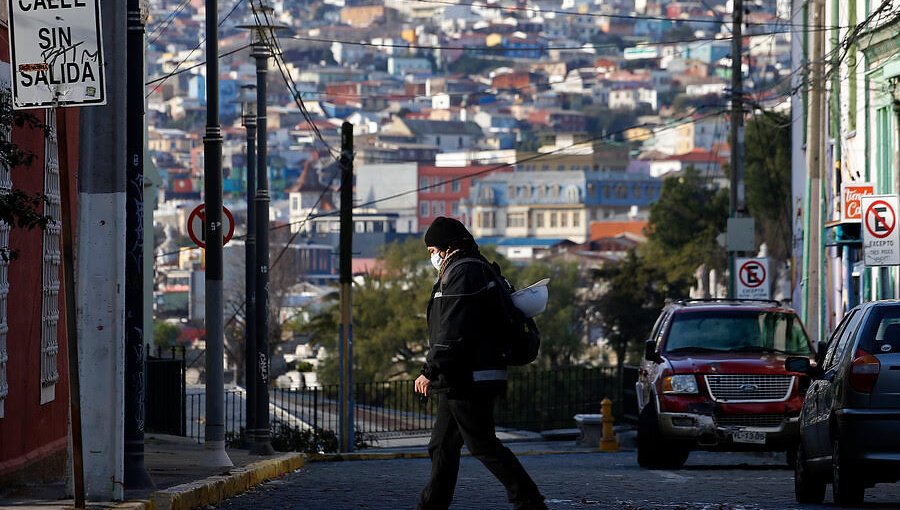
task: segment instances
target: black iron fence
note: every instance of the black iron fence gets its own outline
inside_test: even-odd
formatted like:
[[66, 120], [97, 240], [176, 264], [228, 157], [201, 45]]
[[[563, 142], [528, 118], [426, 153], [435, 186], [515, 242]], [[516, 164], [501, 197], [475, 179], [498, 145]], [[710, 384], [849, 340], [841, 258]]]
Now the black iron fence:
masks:
[[[517, 370], [511, 371], [507, 395], [498, 402], [495, 416], [498, 427], [535, 431], [574, 427], [573, 415], [600, 412], [600, 403], [604, 397], [612, 398], [617, 416], [621, 415], [621, 388], [614, 367], [583, 368], [583, 366], [551, 371]], [[354, 385], [354, 420], [357, 431], [367, 437], [376, 439], [409, 434], [426, 434], [430, 432], [436, 408], [436, 399], [423, 400], [413, 391], [413, 381], [368, 382]], [[300, 389], [270, 389], [270, 416], [273, 427], [284, 424], [292, 428], [337, 431], [339, 424], [339, 397], [337, 385]], [[186, 405], [186, 431], [188, 436], [202, 440], [204, 433], [205, 399], [203, 386], [188, 390]], [[237, 388], [225, 391], [226, 434], [237, 435], [244, 426], [246, 399], [243, 389]]]

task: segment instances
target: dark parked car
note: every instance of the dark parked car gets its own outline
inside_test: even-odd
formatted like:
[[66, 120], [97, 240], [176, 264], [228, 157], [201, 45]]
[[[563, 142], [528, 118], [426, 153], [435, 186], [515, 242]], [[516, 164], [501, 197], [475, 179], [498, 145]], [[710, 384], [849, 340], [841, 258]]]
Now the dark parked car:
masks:
[[813, 356], [813, 346], [799, 318], [793, 310], [774, 301], [730, 300], [685, 300], [667, 305], [658, 319], [648, 340], [636, 387], [639, 411], [637, 463], [646, 468], [678, 468], [685, 462], [691, 450], [741, 450], [786, 451], [793, 456], [798, 440], [797, 422], [801, 407], [803, 393], [799, 387], [800, 376], [787, 372], [784, 363], [788, 355]]
[[854, 505], [863, 502], [865, 489], [879, 483], [900, 481], [900, 300], [867, 302], [849, 311], [833, 333], [816, 364], [811, 364], [806, 358], [789, 358], [786, 362], [786, 369], [807, 374], [812, 380], [808, 387], [800, 419], [800, 441], [795, 468], [795, 490], [797, 500], [802, 503], [820, 503], [824, 498], [826, 484], [831, 482], [835, 504]]

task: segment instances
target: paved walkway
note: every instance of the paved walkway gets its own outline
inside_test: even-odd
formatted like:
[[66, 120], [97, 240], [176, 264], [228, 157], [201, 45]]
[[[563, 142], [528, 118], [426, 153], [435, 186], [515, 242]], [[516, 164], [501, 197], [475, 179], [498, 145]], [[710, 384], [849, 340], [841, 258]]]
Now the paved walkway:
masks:
[[[381, 441], [374, 447], [343, 455], [328, 455], [310, 458], [304, 454], [292, 453], [280, 453], [272, 457], [252, 456], [244, 449], [228, 449], [227, 453], [234, 464], [233, 468], [213, 468], [202, 465], [205, 454], [203, 446], [188, 438], [153, 434], [145, 436], [145, 467], [156, 486], [154, 490], [126, 490], [124, 502], [108, 502], [88, 501], [87, 507], [94, 509], [177, 510], [192, 508], [203, 508], [247, 491], [264, 481], [279, 477], [299, 469], [308, 461], [331, 460], [337, 457], [373, 460], [397, 458], [426, 458], [427, 437], [402, 437]], [[64, 483], [0, 488], [0, 508], [46, 510], [59, 510], [73, 507], [73, 499], [67, 498]], [[534, 454], [582, 451], [596, 451], [596, 447], [579, 446], [569, 435], [565, 440], [547, 441], [539, 434], [513, 431], [497, 433], [500, 438], [518, 453], [526, 452]]]

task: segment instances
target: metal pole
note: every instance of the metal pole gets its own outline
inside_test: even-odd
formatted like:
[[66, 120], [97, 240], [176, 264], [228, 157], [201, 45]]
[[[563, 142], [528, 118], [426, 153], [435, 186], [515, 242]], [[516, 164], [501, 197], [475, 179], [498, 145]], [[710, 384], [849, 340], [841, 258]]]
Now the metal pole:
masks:
[[205, 446], [207, 453], [203, 462], [208, 466], [229, 467], [233, 465], [225, 450], [224, 381], [224, 340], [223, 279], [223, 213], [222, 166], [222, 136], [219, 122], [218, 51], [217, 0], [206, 0], [206, 81], [207, 121], [204, 139], [204, 175], [205, 219], [204, 223], [206, 250], [205, 292], [206, 350], [206, 407]]
[[127, 88], [126, 133], [127, 158], [126, 165], [126, 232], [125, 283], [125, 326], [124, 473], [124, 481], [126, 489], [143, 489], [155, 487], [145, 467], [144, 422], [144, 336], [143, 327], [144, 239], [143, 204], [144, 185], [143, 150], [144, 133], [144, 24], [139, 0], [127, 0], [127, 51], [126, 84]]
[[[256, 232], [257, 239], [256, 252], [256, 326], [257, 366], [256, 433], [251, 453], [257, 455], [271, 455], [275, 453], [271, 445], [271, 434], [269, 416], [269, 396], [268, 391], [270, 360], [268, 336], [269, 304], [268, 300], [269, 266], [269, 188], [267, 166], [267, 146], [266, 85], [268, 60], [271, 55], [263, 25], [255, 30], [256, 37], [252, 47], [252, 55], [256, 60], [257, 86], [257, 186], [255, 198]], [[264, 18], [267, 12], [265, 5], [253, 8], [261, 10]]]
[[[744, 212], [744, 180], [743, 163], [744, 155], [743, 140], [744, 136], [743, 129], [742, 50], [743, 0], [733, 0], [732, 45], [732, 68], [731, 85], [732, 103], [731, 122], [730, 195], [730, 216], [735, 217]], [[728, 293], [730, 299], [736, 296], [735, 252], [729, 250], [729, 278]]]
[[[807, 151], [808, 176], [810, 184], [808, 243], [807, 247], [808, 259], [806, 270], [807, 300], [805, 304], [807, 311], [806, 325], [812, 338], [816, 341], [820, 340], [821, 330], [820, 264], [822, 259], [821, 236], [821, 154], [822, 150], [823, 64], [824, 30], [812, 33], [813, 42], [810, 55], [810, 73], [809, 77], [810, 99]], [[824, 21], [824, 0], [812, 0], [813, 19], [810, 24], [819, 28]]]
[[[245, 103], [247, 110], [244, 115], [247, 143], [246, 172], [247, 236], [245, 242], [245, 350], [246, 423], [245, 428], [245, 444], [252, 449], [255, 440], [256, 418], [256, 349], [256, 282], [255, 278], [256, 268], [256, 216], [255, 212], [256, 174], [257, 114], [255, 102], [257, 98], [250, 98]], [[249, 85], [245, 90], [255, 89], [254, 85]]]
[[56, 107], [55, 111], [57, 118], [57, 147], [59, 156], [61, 221], [63, 290], [62, 295], [65, 301], [66, 336], [68, 363], [70, 414], [72, 441], [72, 465], [74, 500], [74, 508], [85, 509], [85, 484], [83, 454], [83, 439], [82, 435], [78, 341], [75, 297], [74, 238], [73, 234], [74, 218], [71, 205], [72, 201], [70, 181], [71, 170], [68, 155], [67, 123], [66, 108]]
[[352, 266], [353, 203], [353, 125], [345, 121], [342, 125], [341, 138], [342, 145], [341, 160], [340, 223], [339, 254], [339, 267], [341, 326], [340, 330], [341, 342], [339, 351], [340, 359], [340, 419], [339, 436], [341, 452], [351, 452], [354, 446], [354, 410], [352, 390], [352, 319], [351, 314]]

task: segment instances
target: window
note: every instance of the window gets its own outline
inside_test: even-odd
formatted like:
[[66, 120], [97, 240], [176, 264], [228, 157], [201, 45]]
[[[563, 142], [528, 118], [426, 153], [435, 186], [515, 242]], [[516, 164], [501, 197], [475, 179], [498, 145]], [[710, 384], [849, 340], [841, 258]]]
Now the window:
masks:
[[460, 136], [458, 139], [458, 148], [462, 148], [464, 145], [463, 141], [463, 137]]
[[451, 183], [451, 191], [453, 192], [457, 192], [461, 191], [461, 185], [459, 180], [453, 180]]
[[575, 227], [580, 227], [580, 213], [578, 212], [574, 212], [572, 216], [572, 226]]
[[451, 215], [455, 217], [459, 217], [459, 203], [457, 202], [452, 202], [451, 205]]
[[429, 203], [425, 201], [419, 203], [419, 214], [421, 217], [425, 217], [429, 216]]
[[558, 216], [556, 212], [551, 212], [550, 215], [550, 227], [553, 228], [558, 226]]
[[520, 228], [525, 227], [526, 219], [524, 213], [509, 213], [507, 216], [507, 228]]
[[537, 228], [542, 228], [545, 226], [544, 219], [544, 213], [542, 212], [536, 212], [535, 215], [535, 223]]
[[481, 227], [487, 229], [491, 229], [495, 228], [495, 214], [492, 210], [488, 212], [484, 212], [480, 213], [480, 220]]
[[294, 196], [292, 197], [291, 198], [291, 209], [292, 211], [296, 211], [300, 209], [299, 201], [299, 197], [295, 196]]
[[436, 139], [435, 145], [440, 146], [441, 144], [441, 140], [440, 136], [437, 136]]
[[59, 378], [58, 367], [58, 338], [60, 275], [61, 262], [60, 243], [61, 227], [59, 173], [55, 118], [47, 109], [48, 133], [46, 137], [46, 160], [44, 174], [44, 192], [47, 198], [43, 213], [53, 219], [43, 233], [43, 272], [41, 356], [41, 405], [55, 400], [55, 385]]
[[[4, 403], [9, 391], [7, 371], [8, 357], [7, 345], [8, 323], [7, 309], [9, 289], [8, 276], [8, 262], [0, 256], [0, 418], [4, 418]], [[0, 168], [0, 195], [8, 194], [12, 187], [11, 176], [8, 168], [4, 163]], [[9, 238], [10, 226], [4, 222], [0, 222], [0, 250], [6, 250], [9, 246]], [[4, 127], [0, 131], [0, 139], [7, 141], [11, 138], [9, 129]]]
[[568, 214], [567, 212], [563, 212], [561, 213], [560, 214], [560, 226], [563, 227], [568, 227]]
[[429, 181], [429, 177], [425, 176], [421, 176], [419, 182], [419, 187], [424, 189], [429, 187], [430, 182]]

